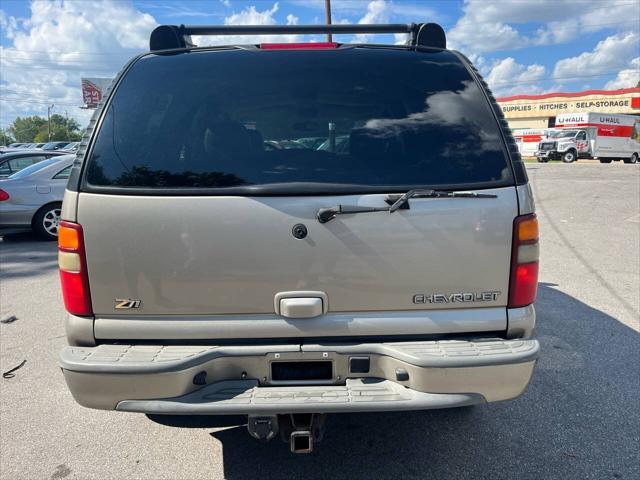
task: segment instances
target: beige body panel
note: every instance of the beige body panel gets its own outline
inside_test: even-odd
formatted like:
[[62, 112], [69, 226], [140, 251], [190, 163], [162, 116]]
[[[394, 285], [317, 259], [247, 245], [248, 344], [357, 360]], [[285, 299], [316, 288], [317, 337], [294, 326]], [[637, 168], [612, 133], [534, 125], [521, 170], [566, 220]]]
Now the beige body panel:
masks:
[[[193, 315], [274, 313], [274, 295], [284, 291], [311, 290], [327, 293], [329, 312], [358, 312], [506, 306], [507, 301], [513, 218], [518, 214], [516, 188], [508, 187], [482, 191], [497, 194], [497, 199], [411, 199], [411, 210], [343, 216], [321, 225], [314, 217], [318, 209], [340, 203], [385, 207], [385, 195], [290, 197], [154, 197], [80, 193], [78, 201], [78, 222], [83, 226], [93, 307], [96, 316], [127, 315]], [[495, 300], [473, 303], [413, 304], [413, 296], [417, 294], [480, 292], [499, 291]], [[115, 310], [115, 298], [141, 299], [141, 307], [135, 311]], [[303, 240], [295, 239], [290, 230], [296, 223], [304, 223], [310, 233]]]

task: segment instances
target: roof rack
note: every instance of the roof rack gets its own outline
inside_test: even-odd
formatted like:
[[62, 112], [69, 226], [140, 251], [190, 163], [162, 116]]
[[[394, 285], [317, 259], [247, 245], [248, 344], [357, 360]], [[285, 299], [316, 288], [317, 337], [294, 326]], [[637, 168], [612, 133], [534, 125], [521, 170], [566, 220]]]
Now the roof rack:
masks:
[[205, 35], [209, 36], [224, 35], [263, 35], [286, 34], [375, 34], [406, 33], [411, 34], [407, 45], [414, 46], [421, 46], [444, 49], [446, 48], [446, 38], [445, 33], [441, 26], [435, 23], [413, 23], [409, 24], [341, 24], [319, 25], [208, 25], [193, 25], [189, 26], [181, 25], [162, 25], [155, 28], [151, 34], [150, 41], [150, 51], [189, 48], [195, 46], [191, 39], [191, 35]]

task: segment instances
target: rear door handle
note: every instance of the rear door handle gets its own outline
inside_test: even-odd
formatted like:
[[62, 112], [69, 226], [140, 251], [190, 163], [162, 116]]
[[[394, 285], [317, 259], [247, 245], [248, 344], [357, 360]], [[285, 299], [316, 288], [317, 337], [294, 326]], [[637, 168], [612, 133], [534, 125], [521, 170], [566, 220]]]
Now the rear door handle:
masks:
[[280, 315], [287, 318], [311, 318], [319, 316], [323, 314], [322, 302], [322, 298], [284, 298], [280, 300]]
[[322, 315], [328, 311], [328, 299], [326, 293], [315, 291], [292, 291], [290, 292], [280, 292], [275, 295], [274, 300], [274, 307], [276, 314], [280, 315], [286, 318], [298, 319], [313, 318]]

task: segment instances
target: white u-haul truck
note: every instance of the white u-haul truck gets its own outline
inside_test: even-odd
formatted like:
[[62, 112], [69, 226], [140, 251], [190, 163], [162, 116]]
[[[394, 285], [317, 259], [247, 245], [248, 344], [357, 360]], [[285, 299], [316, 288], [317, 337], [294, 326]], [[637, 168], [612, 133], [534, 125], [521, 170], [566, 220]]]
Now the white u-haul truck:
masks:
[[514, 129], [512, 132], [520, 153], [522, 156], [529, 157], [533, 157], [538, 148], [539, 144], [546, 136], [550, 129]]
[[576, 113], [557, 115], [555, 128], [549, 132], [546, 138], [541, 141], [535, 154], [539, 162], [546, 162], [552, 159], [560, 159], [567, 164], [573, 162], [580, 158], [597, 158], [602, 163], [610, 163], [614, 161], [622, 160], [626, 163], [637, 163], [640, 155], [640, 118], [632, 115], [592, 113]]

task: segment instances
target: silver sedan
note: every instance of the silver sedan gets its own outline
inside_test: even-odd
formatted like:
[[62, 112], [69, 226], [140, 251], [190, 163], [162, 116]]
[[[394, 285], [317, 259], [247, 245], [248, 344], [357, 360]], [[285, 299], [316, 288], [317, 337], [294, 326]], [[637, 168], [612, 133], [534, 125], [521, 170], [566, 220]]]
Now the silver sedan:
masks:
[[28, 167], [0, 181], [0, 230], [11, 229], [31, 229], [44, 239], [55, 240], [58, 235], [58, 226], [64, 192], [71, 170], [75, 155], [64, 155], [44, 160]]

